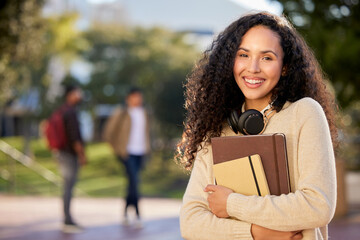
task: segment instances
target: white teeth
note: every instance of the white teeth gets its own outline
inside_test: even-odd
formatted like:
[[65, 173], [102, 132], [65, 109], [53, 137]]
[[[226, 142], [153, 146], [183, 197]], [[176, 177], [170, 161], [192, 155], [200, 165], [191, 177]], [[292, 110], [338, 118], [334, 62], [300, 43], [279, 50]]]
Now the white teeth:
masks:
[[247, 83], [254, 84], [258, 84], [264, 82], [264, 80], [260, 80], [250, 79], [244, 78], [244, 79]]

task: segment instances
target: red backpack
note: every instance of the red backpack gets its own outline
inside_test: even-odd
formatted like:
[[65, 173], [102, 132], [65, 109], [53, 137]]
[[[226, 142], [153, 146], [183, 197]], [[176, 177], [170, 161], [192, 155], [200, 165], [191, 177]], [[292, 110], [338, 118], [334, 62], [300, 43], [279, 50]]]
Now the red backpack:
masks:
[[66, 145], [66, 136], [64, 123], [63, 116], [63, 107], [61, 107], [52, 113], [45, 126], [45, 133], [47, 140], [49, 148], [53, 150], [56, 149], [56, 150], [63, 149]]

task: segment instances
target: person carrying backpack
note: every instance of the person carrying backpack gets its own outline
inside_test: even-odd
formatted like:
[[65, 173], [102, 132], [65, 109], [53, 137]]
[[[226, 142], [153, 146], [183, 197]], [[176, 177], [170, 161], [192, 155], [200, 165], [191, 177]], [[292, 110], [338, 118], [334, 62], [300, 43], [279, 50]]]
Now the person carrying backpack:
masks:
[[46, 135], [48, 142], [50, 148], [54, 154], [59, 164], [60, 171], [64, 180], [63, 193], [63, 201], [64, 219], [63, 232], [72, 233], [80, 232], [83, 230], [73, 219], [70, 212], [70, 208], [72, 196], [72, 192], [77, 180], [77, 178], [79, 167], [85, 165], [87, 161], [84, 149], [84, 145], [81, 134], [79, 122], [78, 120], [76, 106], [82, 101], [82, 93], [81, 89], [75, 86], [70, 85], [65, 87], [65, 102], [59, 109], [54, 112], [48, 121], [48, 124], [46, 130]]

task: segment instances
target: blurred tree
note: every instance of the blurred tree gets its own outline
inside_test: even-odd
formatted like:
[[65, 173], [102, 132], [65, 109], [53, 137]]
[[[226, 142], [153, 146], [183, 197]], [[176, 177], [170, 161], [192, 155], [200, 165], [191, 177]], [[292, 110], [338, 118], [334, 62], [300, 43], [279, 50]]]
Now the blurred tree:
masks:
[[76, 28], [76, 22], [79, 15], [72, 13], [67, 13], [62, 15], [51, 17], [46, 19], [47, 23], [46, 42], [43, 60], [43, 67], [39, 72], [39, 76], [35, 85], [41, 87], [42, 101], [50, 104], [42, 106], [46, 116], [48, 114], [48, 110], [53, 108], [53, 104], [57, 105], [56, 100], [63, 95], [62, 94], [61, 88], [65, 78], [70, 77], [70, 67], [73, 61], [81, 59], [81, 52], [85, 51], [89, 48], [89, 44], [84, 37], [82, 32]]
[[79, 53], [88, 49], [89, 44], [84, 37], [82, 32], [76, 27], [76, 23], [78, 19], [78, 15], [75, 13], [67, 13], [62, 15], [48, 18], [46, 19], [48, 27], [47, 38], [47, 45], [48, 43], [47, 51], [48, 55], [53, 56], [60, 57], [63, 63], [68, 67], [73, 60], [80, 58]]
[[3, 1], [0, 5], [0, 82], [0, 106], [12, 99], [28, 99], [33, 96], [31, 100], [23, 101], [22, 109], [20, 122], [22, 130], [21, 134], [25, 135], [24, 152], [29, 154], [29, 140], [33, 124], [36, 118], [42, 118], [49, 115], [53, 108], [53, 104], [48, 104], [48, 90], [51, 85], [53, 77], [49, 68], [53, 59], [59, 59], [57, 62], [67, 67], [72, 59], [74, 59], [79, 51], [85, 50], [87, 45], [80, 32], [76, 30], [75, 25], [77, 18], [76, 14], [69, 14], [45, 19], [41, 15], [42, 0], [15, 0], [13, 1]]
[[359, 67], [360, 59], [360, 7], [359, 0], [277, 0], [283, 4], [285, 15], [289, 16], [293, 23], [305, 38], [314, 51], [324, 70], [327, 74], [335, 89], [336, 96], [339, 103], [342, 108], [341, 117], [338, 124], [341, 129], [340, 133], [341, 141], [341, 149], [336, 155], [346, 161], [346, 167], [353, 170], [360, 169], [359, 133], [360, 125], [359, 110], [360, 96], [357, 91], [360, 87], [360, 71]]
[[186, 43], [184, 34], [171, 32], [160, 28], [145, 29], [140, 27], [134, 28], [129, 28], [122, 26], [101, 26], [99, 25], [87, 33], [87, 40], [93, 44], [91, 50], [85, 53], [86, 59], [93, 64], [91, 79], [87, 87], [91, 94], [93, 103], [109, 103], [113, 104], [123, 102], [126, 93], [130, 86], [135, 85], [143, 88], [145, 97], [147, 103], [153, 110], [159, 131], [155, 131], [163, 137], [173, 137], [178, 136], [182, 126], [183, 117], [184, 112], [183, 107], [184, 101], [182, 84], [193, 65], [199, 53], [194, 46]]
[[360, 9], [359, 0], [276, 0], [284, 6], [284, 14], [290, 18], [298, 30], [302, 34], [314, 51], [322, 66], [335, 88], [337, 99], [343, 108], [347, 108], [353, 103], [360, 100], [360, 95], [357, 93], [360, 88], [360, 72], [359, 68], [360, 58]]
[[88, 45], [86, 41], [81, 36], [81, 32], [76, 29], [75, 25], [78, 15], [70, 13], [45, 19], [41, 14], [41, 9], [45, 0], [5, 0], [0, 2], [0, 90], [0, 106], [12, 98], [16, 98], [32, 89], [40, 92], [42, 102], [46, 102], [45, 94], [51, 83], [51, 77], [49, 74], [49, 65], [53, 59], [57, 59], [68, 69], [70, 62], [78, 56], [79, 51], [85, 50]]
[[0, 4], [0, 90], [0, 104], [3, 103], [11, 98], [13, 94], [14, 86], [21, 87], [29, 87], [31, 72], [27, 66], [30, 65], [35, 68], [39, 68], [41, 59], [43, 43], [44, 43], [44, 22], [40, 15], [40, 11], [44, 0], [3, 0]]
[[86, 50], [89, 45], [86, 40], [82, 37], [82, 33], [76, 27], [77, 15], [73, 13], [68, 13], [63, 15], [46, 18], [42, 18], [42, 29], [38, 33], [38, 43], [42, 46], [36, 50], [36, 60], [27, 56], [30, 60], [26, 61], [13, 62], [11, 66], [8, 66], [9, 71], [22, 72], [23, 76], [15, 75], [14, 84], [9, 87], [12, 92], [15, 92], [14, 97], [18, 97], [28, 94], [29, 90], [38, 91], [40, 104], [37, 107], [37, 112], [28, 113], [33, 117], [42, 118], [49, 116], [54, 107], [58, 105], [58, 101], [62, 94], [61, 84], [69, 73], [69, 69], [72, 62], [80, 57], [80, 52]]
[[[31, 89], [33, 76], [35, 71], [41, 68], [43, 50], [45, 26], [43, 19], [41, 17], [41, 8], [43, 4], [43, 0], [6, 0], [0, 2], [0, 90], [0, 108], [5, 103], [19, 97], [23, 92], [27, 91], [29, 95], [34, 92]], [[29, 141], [31, 126], [31, 120], [28, 112], [26, 110], [23, 114], [22, 128], [25, 137], [24, 148], [24, 152], [29, 155], [30, 154]]]

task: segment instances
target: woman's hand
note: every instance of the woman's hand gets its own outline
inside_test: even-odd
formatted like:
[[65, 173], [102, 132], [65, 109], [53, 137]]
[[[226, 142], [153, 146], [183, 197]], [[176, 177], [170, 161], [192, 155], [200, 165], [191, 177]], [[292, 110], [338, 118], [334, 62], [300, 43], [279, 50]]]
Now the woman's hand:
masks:
[[[208, 201], [211, 212], [220, 218], [225, 218], [229, 217], [227, 210], [227, 199], [229, 195], [234, 192], [232, 190], [223, 186], [218, 185], [214, 185], [208, 184], [204, 190], [206, 192], [210, 193], [207, 199]], [[251, 234], [255, 240], [270, 240], [274, 239], [279, 240], [299, 240], [303, 238], [302, 231], [288, 231], [290, 232], [283, 231], [279, 231], [266, 228], [260, 226], [252, 223], [251, 230]]]
[[221, 218], [225, 218], [229, 217], [226, 207], [227, 207], [227, 199], [229, 195], [234, 192], [230, 189], [222, 186], [216, 185], [212, 185], [208, 184], [204, 190], [204, 191], [210, 193], [207, 199], [208, 201], [211, 212], [215, 214], [217, 217]]
[[262, 227], [258, 225], [254, 224], [252, 224], [251, 229], [251, 233], [254, 239], [255, 240], [270, 240], [274, 239], [279, 240], [298, 240], [303, 238], [302, 231], [295, 231], [287, 232], [274, 230]]

